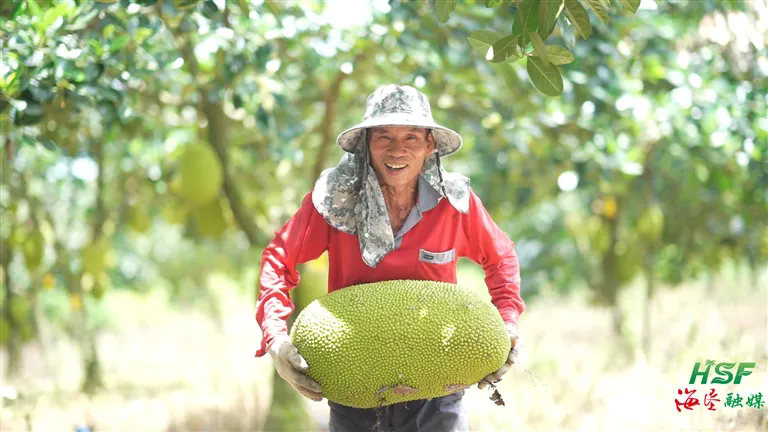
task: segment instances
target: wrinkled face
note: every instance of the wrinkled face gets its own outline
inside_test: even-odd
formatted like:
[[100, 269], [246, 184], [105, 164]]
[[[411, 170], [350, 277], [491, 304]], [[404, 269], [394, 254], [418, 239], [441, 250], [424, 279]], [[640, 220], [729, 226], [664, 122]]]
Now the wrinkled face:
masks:
[[371, 163], [378, 177], [380, 182], [392, 187], [402, 186], [416, 181], [426, 159], [433, 151], [435, 147], [434, 137], [424, 128], [397, 126], [371, 128], [369, 135], [369, 146], [371, 157]]

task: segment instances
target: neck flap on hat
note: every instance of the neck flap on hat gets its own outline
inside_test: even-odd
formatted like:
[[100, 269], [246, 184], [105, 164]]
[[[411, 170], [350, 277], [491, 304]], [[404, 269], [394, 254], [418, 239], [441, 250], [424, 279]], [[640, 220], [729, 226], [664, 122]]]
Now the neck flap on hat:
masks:
[[[312, 195], [313, 205], [330, 226], [345, 233], [358, 236], [363, 260], [368, 266], [373, 267], [395, 247], [394, 235], [384, 199], [375, 171], [370, 165], [368, 147], [363, 145], [354, 153], [346, 152], [337, 166], [323, 171], [315, 184]], [[469, 213], [469, 181], [467, 177], [438, 168], [437, 153], [433, 154], [425, 160], [420, 174], [443, 198], [447, 198], [452, 206], [462, 213]], [[439, 173], [442, 173], [443, 181], [442, 188]]]

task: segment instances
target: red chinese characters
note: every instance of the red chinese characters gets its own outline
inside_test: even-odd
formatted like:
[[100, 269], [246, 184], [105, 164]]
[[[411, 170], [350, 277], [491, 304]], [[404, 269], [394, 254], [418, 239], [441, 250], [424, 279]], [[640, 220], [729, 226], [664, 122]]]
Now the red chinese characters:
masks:
[[[681, 407], [688, 410], [693, 410], [694, 406], [700, 405], [700, 402], [698, 398], [694, 397], [696, 390], [685, 388], [685, 391], [678, 389], [678, 395], [683, 395], [685, 393], [686, 399], [682, 402], [675, 399], [676, 408], [678, 412], [682, 412]], [[706, 406], [708, 410], [716, 411], [715, 402], [720, 402], [718, 395], [715, 391], [715, 389], [710, 389], [709, 393], [705, 394], [704, 397], [703, 406]]]
[[[680, 406], [682, 405], [685, 409], [689, 410], [693, 410], [693, 407], [700, 404], [698, 398], [692, 397], [696, 390], [689, 390], [686, 388], [684, 393], [688, 396], [684, 402], [681, 402], [676, 399], [675, 400], [677, 412], [681, 412]], [[678, 388], [678, 394], [683, 396], [683, 391]]]
[[704, 405], [708, 407], [708, 410], [716, 411], [715, 410], [713, 401], [719, 402], [721, 400], [719, 399], [715, 399], [717, 396], [714, 389], [710, 389], [709, 395], [705, 395], [704, 400]]

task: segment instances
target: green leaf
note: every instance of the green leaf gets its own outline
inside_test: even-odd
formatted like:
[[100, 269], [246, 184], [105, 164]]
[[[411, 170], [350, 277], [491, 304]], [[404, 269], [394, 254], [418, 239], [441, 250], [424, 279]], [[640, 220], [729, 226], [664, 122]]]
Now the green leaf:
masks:
[[217, 14], [223, 10], [223, 7], [218, 7], [220, 6], [216, 1], [210, 0], [205, 0], [203, 3], [202, 12], [201, 10], [202, 15], [212, 20]]
[[570, 49], [573, 49], [575, 45], [575, 35], [573, 27], [568, 19], [565, 14], [560, 14], [557, 19], [557, 24], [559, 28], [562, 37]]
[[21, 126], [32, 125], [41, 121], [43, 117], [43, 113], [42, 106], [36, 102], [28, 102], [24, 110], [19, 110], [14, 107], [11, 111], [11, 117], [14, 125]]
[[97, 1], [93, 1], [94, 7], [99, 9], [100, 10], [106, 10], [115, 5], [116, 4], [118, 4], [117, 1], [105, 0], [99, 0]]
[[86, 81], [91, 82], [95, 81], [104, 73], [105, 67], [103, 63], [99, 62], [100, 63], [92, 63], [85, 67], [85, 77]]
[[43, 19], [42, 18], [43, 11], [35, 0], [27, 0], [27, 7], [29, 11], [31, 14], [39, 19]]
[[185, 8], [194, 6], [201, 0], [181, 0], [175, 5], [180, 8]]
[[636, 13], [638, 9], [641, 2], [641, 0], [620, 0], [620, 1], [625, 8], [629, 9], [632, 13]]
[[573, 54], [569, 51], [562, 47], [557, 45], [546, 45], [546, 50], [549, 62], [555, 65], [567, 64], [572, 62], [574, 58]]
[[557, 17], [563, 2], [563, 0], [541, 0], [539, 4], [538, 13], [538, 33], [542, 39], [546, 39], [551, 34], [554, 29]]
[[244, 106], [244, 102], [242, 96], [239, 94], [235, 93], [233, 96], [233, 101], [232, 99], [233, 106], [237, 109], [238, 109]]
[[502, 5], [504, 2], [504, 0], [485, 0], [485, 6], [488, 8], [495, 8]]
[[500, 39], [500, 34], [494, 31], [490, 30], [478, 30], [474, 31], [468, 35], [467, 39], [470, 45], [474, 48], [481, 50], [485, 53], [494, 43]]
[[530, 78], [535, 87], [542, 93], [548, 96], [557, 96], [562, 94], [563, 88], [563, 84], [562, 77], [557, 66], [551, 64], [546, 66], [538, 57], [527, 57], [527, 70]]
[[54, 94], [53, 87], [43, 85], [39, 86], [33, 85], [29, 85], [23, 94], [25, 97], [31, 100], [48, 103], [54, 98]]
[[456, 0], [435, 0], [434, 6], [435, 12], [437, 18], [441, 23], [445, 23], [449, 20], [451, 12], [455, 9], [456, 4]]
[[11, 21], [14, 21], [24, 8], [24, 2], [18, 1], [13, 7], [13, 9], [11, 13], [10, 12]]
[[61, 79], [80, 84], [86, 80], [86, 72], [81, 68], [76, 66], [72, 60], [64, 59], [59, 61], [56, 65], [55, 76], [56, 81]]
[[586, 0], [589, 5], [597, 17], [602, 23], [607, 25], [609, 23], [609, 19], [608, 10], [601, 0]]
[[113, 40], [109, 45], [110, 53], [114, 54], [115, 53], [121, 50], [126, 43], [130, 40], [130, 35], [123, 35]]
[[576, 0], [565, 0], [565, 5], [566, 13], [570, 21], [576, 30], [584, 39], [588, 39], [591, 34], [591, 27], [586, 9]]
[[546, 66], [550, 66], [550, 61], [548, 57], [548, 52], [545, 43], [537, 33], [529, 33], [535, 52], [539, 58]]
[[43, 147], [52, 152], [56, 152], [58, 153], [60, 149], [57, 146], [53, 141], [47, 138], [41, 138], [39, 137], [38, 139], [40, 143], [41, 143]]
[[537, 15], [539, 3], [538, 0], [522, 0], [519, 2], [519, 6], [515, 14], [512, 35], [515, 36], [519, 36], [519, 46], [525, 48], [528, 41], [528, 33], [536, 31], [538, 24]]
[[62, 2], [57, 4], [54, 8], [49, 9], [44, 12], [43, 17], [36, 25], [36, 27], [39, 32], [43, 32], [55, 22], [61, 16], [70, 12], [70, 4], [66, 2]]
[[71, 23], [66, 26], [67, 31], [75, 31], [80, 30], [84, 28], [89, 24], [91, 20], [95, 18], [100, 12], [96, 9], [90, 9], [89, 11], [76, 14]]
[[248, 2], [245, 0], [238, 0], [238, 5], [240, 8], [243, 15], [248, 16], [249, 14], [250, 8], [249, 10]]
[[500, 39], [492, 45], [493, 54], [490, 61], [496, 63], [502, 62], [511, 57], [517, 57], [516, 52], [518, 37], [520, 36], [513, 35], [509, 35]]

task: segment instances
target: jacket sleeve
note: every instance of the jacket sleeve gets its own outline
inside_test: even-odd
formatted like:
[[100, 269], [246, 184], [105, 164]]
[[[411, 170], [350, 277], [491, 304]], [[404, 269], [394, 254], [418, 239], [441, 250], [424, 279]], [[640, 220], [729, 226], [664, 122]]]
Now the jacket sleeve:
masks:
[[299, 284], [300, 276], [296, 269], [297, 264], [307, 262], [317, 258], [327, 249], [331, 228], [313, 206], [310, 192], [303, 199], [301, 208], [287, 221], [263, 251], [261, 261], [261, 269], [259, 281], [260, 289], [256, 315], [256, 320], [260, 327], [263, 335], [260, 348], [256, 353], [256, 358], [266, 354], [269, 347], [276, 336], [287, 333], [287, 320], [295, 309], [288, 292]]
[[491, 218], [478, 196], [470, 189], [469, 215], [462, 215], [463, 230], [466, 238], [464, 255], [476, 263], [482, 266], [486, 276], [485, 281], [493, 303], [499, 311], [504, 323], [517, 325], [518, 317], [526, 309], [520, 293], [521, 280], [519, 265], [514, 243], [508, 237]]

